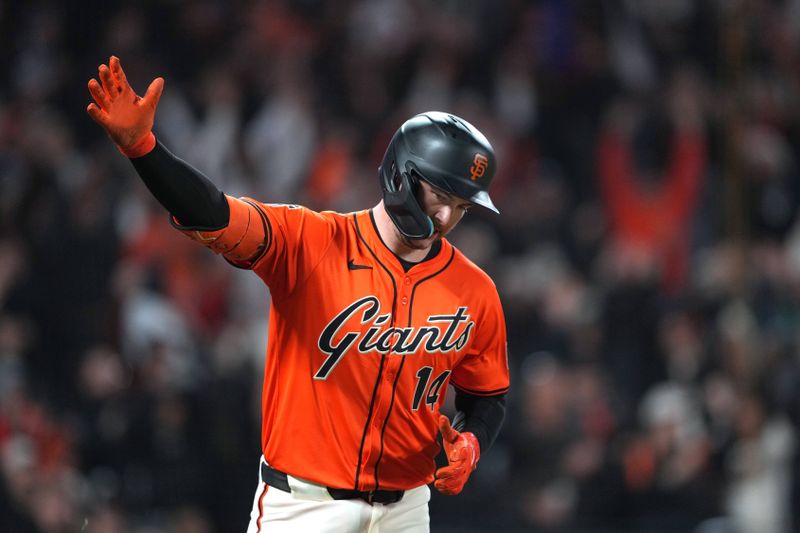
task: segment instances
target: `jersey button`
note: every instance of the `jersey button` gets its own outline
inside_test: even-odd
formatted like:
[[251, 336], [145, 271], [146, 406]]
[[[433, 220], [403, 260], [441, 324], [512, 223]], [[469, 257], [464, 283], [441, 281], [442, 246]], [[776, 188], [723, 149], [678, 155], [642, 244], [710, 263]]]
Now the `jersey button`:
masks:
[[407, 276], [406, 276], [404, 280], [405, 285], [410, 285], [411, 283], [411, 278]]
[[408, 301], [407, 297], [403, 296], [401, 300], [401, 302], [404, 306], [405, 305], [409, 302]]

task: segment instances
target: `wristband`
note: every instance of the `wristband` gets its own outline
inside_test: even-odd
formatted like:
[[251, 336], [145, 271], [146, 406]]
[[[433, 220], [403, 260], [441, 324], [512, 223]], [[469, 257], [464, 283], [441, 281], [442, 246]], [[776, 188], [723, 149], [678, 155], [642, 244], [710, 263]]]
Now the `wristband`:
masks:
[[151, 152], [156, 147], [156, 139], [154, 135], [151, 131], [141, 139], [127, 149], [117, 145], [118, 150], [124, 155], [129, 158], [139, 158]]

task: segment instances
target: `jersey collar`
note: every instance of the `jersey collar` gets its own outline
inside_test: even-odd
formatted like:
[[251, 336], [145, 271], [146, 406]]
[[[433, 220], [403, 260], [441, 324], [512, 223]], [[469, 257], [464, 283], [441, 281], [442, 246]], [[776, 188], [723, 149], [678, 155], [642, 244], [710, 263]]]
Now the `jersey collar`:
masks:
[[451, 258], [454, 252], [452, 245], [445, 238], [441, 238], [441, 246], [437, 254], [413, 266], [409, 271], [405, 272], [399, 259], [385, 243], [378, 232], [372, 209], [355, 213], [355, 220], [360, 236], [381, 262], [391, 270], [394, 275], [401, 276], [408, 275], [413, 277], [425, 275], [442, 269]]

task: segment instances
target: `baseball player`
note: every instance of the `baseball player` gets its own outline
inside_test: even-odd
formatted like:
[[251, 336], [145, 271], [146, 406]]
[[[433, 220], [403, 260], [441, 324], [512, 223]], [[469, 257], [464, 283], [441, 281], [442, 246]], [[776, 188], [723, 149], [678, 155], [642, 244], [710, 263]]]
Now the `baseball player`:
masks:
[[[170, 153], [152, 134], [155, 112], [165, 81], [155, 78], [142, 98], [132, 90], [116, 56], [87, 85], [94, 101], [86, 110], [130, 160], [147, 187], [170, 213], [171, 225], [240, 268], [251, 270], [267, 284], [272, 295], [262, 397], [262, 458], [248, 531], [429, 531], [429, 483], [446, 495], [458, 494], [495, 438], [503, 421], [509, 381], [504, 318], [496, 288], [488, 276], [453, 247], [445, 238], [469, 208], [476, 205], [498, 212], [486, 191], [495, 171], [494, 151], [484, 136], [464, 119], [433, 111], [415, 116], [401, 126], [389, 144], [378, 172], [383, 198], [374, 208], [353, 213], [315, 212], [301, 206], [272, 204], [227, 196], [199, 172]], [[439, 412], [449, 385], [454, 386], [457, 413], [453, 423]], [[439, 434], [449, 464], [436, 471]]]

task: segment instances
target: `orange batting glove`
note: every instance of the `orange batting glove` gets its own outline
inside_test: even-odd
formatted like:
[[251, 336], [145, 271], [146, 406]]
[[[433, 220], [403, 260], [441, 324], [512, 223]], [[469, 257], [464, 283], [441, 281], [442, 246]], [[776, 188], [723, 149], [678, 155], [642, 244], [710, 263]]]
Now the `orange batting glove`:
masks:
[[101, 64], [98, 69], [100, 82], [92, 78], [88, 83], [88, 89], [95, 103], [88, 104], [87, 111], [90, 117], [103, 127], [108, 135], [116, 144], [122, 153], [131, 158], [140, 157], [150, 152], [155, 146], [156, 142], [152, 130], [155, 112], [164, 86], [164, 79], [159, 77], [152, 81], [143, 98], [138, 96], [131, 87], [117, 57], [111, 55], [108, 66]]
[[455, 495], [461, 492], [470, 475], [475, 469], [480, 456], [480, 447], [477, 439], [473, 433], [469, 432], [460, 433], [454, 429], [446, 416], [440, 415], [439, 426], [446, 455], [448, 460], [448, 466], [440, 468], [436, 471], [435, 487], [442, 493], [446, 495]]

